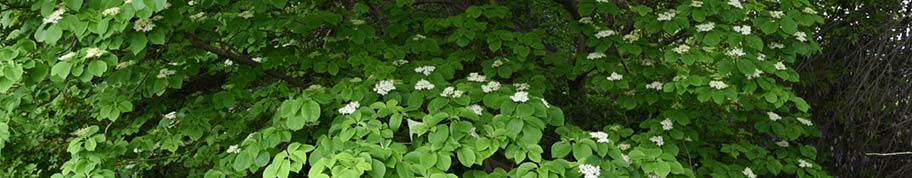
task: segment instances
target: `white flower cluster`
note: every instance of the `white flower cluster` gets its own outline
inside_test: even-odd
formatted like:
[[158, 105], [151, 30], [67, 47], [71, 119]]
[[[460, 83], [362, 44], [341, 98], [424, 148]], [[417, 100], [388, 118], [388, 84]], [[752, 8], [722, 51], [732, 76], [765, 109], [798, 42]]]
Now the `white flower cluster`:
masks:
[[135, 20], [133, 29], [136, 31], [141, 32], [148, 32], [152, 30], [153, 30], [154, 27], [156, 27], [152, 19], [144, 18]]
[[740, 1], [741, 0], [731, 0], [727, 3], [730, 5], [737, 8], [742, 9], [743, 9], [743, 7]]
[[360, 106], [360, 103], [357, 101], [351, 101], [351, 102], [347, 104], [341, 108], [337, 109], [340, 114], [347, 115], [354, 113]]
[[420, 34], [416, 34], [412, 39], [412, 40], [416, 41], [428, 38], [425, 36]]
[[385, 95], [389, 93], [391, 91], [396, 89], [396, 88], [392, 80], [383, 80], [381, 81], [380, 81], [374, 86], [373, 91], [381, 95]]
[[655, 143], [656, 145], [660, 146], [664, 145], [664, 140], [662, 136], [654, 136], [649, 139], [649, 140]]
[[89, 48], [86, 50], [86, 54], [85, 58], [94, 58], [102, 56], [105, 52], [99, 48]]
[[160, 70], [157, 76], [157, 78], [165, 78], [172, 75], [176, 74], [176, 70], [172, 70], [165, 68], [164, 68]]
[[657, 20], [660, 21], [669, 21], [673, 19], [676, 15], [676, 13], [674, 12], [668, 11], [670, 12], [666, 12], [658, 14]]
[[596, 2], [603, 3], [608, 3], [611, 1], [607, 0], [596, 0]]
[[735, 57], [740, 57], [746, 55], [746, 53], [740, 48], [735, 48], [726, 52], [727, 57], [728, 56]]
[[757, 60], [762, 61], [764, 61], [766, 57], [766, 55], [761, 53], [762, 54], [758, 54], [757, 56]]
[[240, 153], [241, 150], [238, 145], [234, 144], [236, 145], [233, 145], [229, 146], [229, 147], [226, 151], [227, 153], [236, 154]]
[[522, 91], [521, 91], [514, 93], [510, 98], [515, 102], [524, 102], [528, 101], [528, 92]]
[[783, 140], [782, 141], [776, 142], [774, 143], [777, 145], [781, 147], [789, 147], [789, 143], [787, 141]]
[[785, 70], [788, 68], [781, 62], [777, 62], [774, 66], [776, 70]]
[[52, 23], [50, 24], [55, 24], [60, 20], [62, 19], [62, 15], [66, 12], [66, 10], [62, 8], [61, 8], [54, 11], [46, 17], [43, 19], [43, 23], [45, 24]]
[[166, 119], [176, 119], [176, 112], [172, 111], [172, 112], [165, 114], [164, 117]]
[[579, 165], [579, 170], [584, 176], [584, 178], [598, 178], [600, 174], [600, 167], [598, 166], [587, 164], [583, 164]]
[[119, 14], [120, 10], [120, 8], [118, 7], [111, 7], [113, 8], [109, 8], [103, 11], [102, 14], [104, 16], [111, 16]]
[[481, 86], [482, 90], [484, 93], [488, 93], [496, 91], [500, 89], [501, 85], [499, 82], [495, 81], [491, 81], [486, 84]]
[[484, 109], [480, 105], [474, 104], [467, 107], [467, 108], [473, 112], [474, 113], [478, 115], [482, 115], [484, 113], [482, 113]]
[[748, 167], [746, 167], [742, 172], [746, 177], [751, 178], [755, 178], [757, 177], [752, 170]]
[[427, 76], [431, 74], [436, 68], [435, 66], [421, 66], [423, 67], [418, 67], [414, 69], [415, 72], [423, 74]]
[[742, 34], [743, 35], [750, 35], [752, 30], [751, 31], [751, 27], [748, 25], [743, 25], [741, 26], [734, 26], [733, 29], [734, 31]]
[[779, 43], [774, 42], [770, 43], [769, 47], [772, 49], [780, 49], [784, 48], [784, 45], [780, 43]]
[[196, 14], [190, 16], [190, 19], [194, 21], [201, 21], [206, 19], [207, 17], [205, 16], [205, 12], [200, 12]]
[[250, 59], [253, 61], [259, 63], [263, 61], [263, 58], [259, 57], [255, 57]]
[[802, 159], [799, 159], [797, 160], [799, 164], [798, 166], [801, 168], [809, 168], [813, 167], [813, 164], [810, 163]]
[[773, 112], [767, 112], [767, 114], [770, 120], [774, 121], [778, 121], [779, 120], [783, 118], [779, 115]]
[[431, 90], [435, 88], [435, 85], [428, 81], [429, 80], [421, 79], [415, 85], [415, 90]]
[[529, 89], [530, 87], [531, 86], [527, 83], [516, 83], [512, 85], [517, 89], [515, 90], [521, 91], [525, 91]]
[[254, 15], [252, 11], [248, 10], [246, 11], [244, 11], [238, 14], [238, 18], [239, 17], [246, 19], [252, 18]]
[[774, 18], [779, 19], [783, 16], [784, 16], [784, 12], [782, 11], [770, 11], [770, 16]]
[[675, 52], [679, 54], [681, 54], [685, 53], [689, 51], [690, 47], [686, 45], [681, 45], [677, 47], [672, 49]]
[[709, 82], [709, 86], [712, 88], [717, 89], [719, 90], [724, 89], [728, 87], [728, 85], [721, 81], [716, 81], [714, 80]]
[[479, 136], [477, 132], [477, 129], [474, 127], [472, 127], [469, 132], [469, 135], [473, 137], [478, 138]]
[[673, 121], [669, 120], [671, 119], [666, 118], [666, 119], [660, 122], [660, 123], [662, 126], [663, 130], [669, 130], [673, 129]]
[[396, 66], [400, 66], [408, 63], [410, 62], [407, 60], [402, 59], [394, 61], [391, 63]]
[[716, 25], [712, 22], [707, 22], [709, 23], [700, 24], [695, 26], [697, 31], [700, 32], [705, 32], [713, 30], [715, 26], [713, 25]]
[[806, 119], [798, 117], [796, 117], [796, 121], [797, 120], [801, 123], [807, 126], [813, 126], [813, 124], [811, 120]]
[[663, 90], [663, 85], [664, 85], [663, 83], [658, 81], [655, 81], [651, 83], [646, 85], [647, 90], [648, 89]]
[[59, 57], [58, 56], [58, 60], [68, 60], [74, 57], [77, 54], [74, 52], [70, 52], [68, 53], [67, 53]]
[[137, 61], [135, 60], [128, 60], [130, 61], [126, 61], [118, 63], [115, 68], [118, 69], [122, 69], [133, 65], [137, 63]]
[[586, 24], [591, 24], [592, 22], [592, 18], [590, 17], [583, 17], [579, 19], [579, 23]]
[[615, 72], [612, 72], [607, 78], [607, 80], [612, 81], [622, 80], [623, 79], [623, 75], [619, 74]]
[[764, 72], [758, 69], [755, 69], [754, 73], [749, 75], [747, 74], [745, 74], [745, 75], [748, 80], [752, 80], [752, 79], [760, 77]]
[[225, 63], [223, 64], [227, 66], [231, 66], [235, 63], [233, 61], [229, 60], [226, 59], [223, 63]]
[[503, 65], [505, 63], [501, 60], [500, 59], [493, 61], [491, 67], [496, 68], [497, 68]]
[[626, 143], [622, 143], [618, 145], [619, 149], [623, 151], [624, 151], [630, 148], [631, 146], [631, 145]]
[[467, 78], [468, 81], [479, 82], [485, 82], [486, 80], [486, 76], [478, 74], [478, 73], [473, 72], [472, 74], [471, 72]]
[[591, 138], [595, 138], [598, 143], [608, 143], [611, 141], [608, 138], [609, 135], [607, 133], [600, 131], [596, 132], [590, 132], [590, 133]]
[[808, 14], [817, 14], [817, 10], [816, 12], [814, 9], [807, 7], [806, 7], [801, 11]]
[[638, 35], [633, 34], [631, 33], [632, 34], [628, 34], [623, 37], [625, 41], [627, 41], [629, 43], [635, 42], [635, 41], [639, 40], [640, 36]]
[[606, 57], [606, 55], [604, 53], [600, 52], [592, 52], [587, 55], [587, 59], [588, 59], [592, 60]]
[[793, 36], [798, 40], [802, 42], [806, 42], [807, 40], [807, 34], [805, 32], [799, 31], [793, 34]]
[[614, 30], [602, 30], [598, 32], [595, 35], [596, 38], [599, 39], [611, 36], [617, 34]]
[[692, 7], [702, 7], [703, 3], [702, 1], [691, 1], [693, 2], [689, 5]]
[[464, 92], [465, 91], [459, 90], [458, 91], [455, 87], [449, 86], [451, 87], [446, 87], [441, 94], [442, 97], [446, 97], [455, 98], [461, 97]]

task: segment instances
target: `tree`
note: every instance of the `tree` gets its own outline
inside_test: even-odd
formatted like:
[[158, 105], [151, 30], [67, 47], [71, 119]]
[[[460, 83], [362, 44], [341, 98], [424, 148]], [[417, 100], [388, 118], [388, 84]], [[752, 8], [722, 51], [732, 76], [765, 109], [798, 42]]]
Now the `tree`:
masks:
[[[798, 75], [786, 65], [820, 50], [809, 31], [824, 20], [807, 0], [758, 1], [609, 1], [605, 0], [461, 1], [237, 1], [210, 1], [168, 2], [164, 0], [92, 1], [73, 0], [5, 1], [1, 15], [5, 34], [0, 52], [2, 105], [0, 132], [3, 165], [13, 176], [92, 177], [148, 176], [153, 177], [286, 177], [297, 175], [312, 177], [715, 177], [794, 175], [811, 178], [827, 176], [815, 162], [816, 148], [798, 143], [798, 138], [819, 135], [808, 114], [808, 104], [783, 83], [798, 81]], [[596, 113], [566, 112], [560, 108], [601, 108]]]

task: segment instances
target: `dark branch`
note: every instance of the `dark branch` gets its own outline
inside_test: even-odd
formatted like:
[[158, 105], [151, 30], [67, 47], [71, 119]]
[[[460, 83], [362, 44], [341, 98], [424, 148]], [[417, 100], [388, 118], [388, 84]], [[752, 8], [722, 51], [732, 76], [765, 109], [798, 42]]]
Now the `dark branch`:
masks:
[[[195, 46], [223, 57], [225, 57], [234, 62], [252, 67], [257, 65], [258, 63], [252, 60], [249, 56], [236, 54], [236, 53], [223, 49], [215, 47], [207, 43], [193, 35], [188, 35], [190, 38], [190, 42]], [[267, 75], [284, 81], [293, 86], [297, 87], [306, 88], [307, 86], [306, 81], [300, 80], [275, 71], [269, 70], [263, 70]]]

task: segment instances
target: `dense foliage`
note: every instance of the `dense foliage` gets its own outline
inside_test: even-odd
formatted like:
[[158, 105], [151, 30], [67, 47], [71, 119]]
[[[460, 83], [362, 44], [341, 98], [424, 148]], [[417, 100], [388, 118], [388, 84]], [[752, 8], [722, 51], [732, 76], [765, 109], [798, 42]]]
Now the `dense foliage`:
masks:
[[[821, 135], [808, 115], [809, 105], [784, 84], [799, 81], [798, 74], [787, 66], [800, 57], [820, 51], [811, 32], [823, 19], [808, 0], [781, 0], [627, 1], [623, 0], [445, 1], [394, 0], [390, 1], [244, 1], [210, 0], [173, 1], [159, 0], [95, 1], [71, 0], [9, 0], [0, 5], [4, 37], [0, 46], [0, 112], [0, 167], [11, 177], [288, 177], [298, 175], [313, 177], [775, 177], [828, 177], [816, 163], [816, 148], [800, 143], [799, 138]], [[600, 110], [561, 110], [562, 106], [592, 100], [601, 101]]]

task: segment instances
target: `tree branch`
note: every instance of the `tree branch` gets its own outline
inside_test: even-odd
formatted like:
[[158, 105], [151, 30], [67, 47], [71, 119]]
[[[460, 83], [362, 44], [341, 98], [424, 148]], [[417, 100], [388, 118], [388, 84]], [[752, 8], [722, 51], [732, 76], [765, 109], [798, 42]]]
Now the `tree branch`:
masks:
[[[259, 62], [254, 61], [248, 56], [244, 55], [240, 55], [230, 51], [213, 46], [201, 40], [195, 36], [191, 34], [189, 35], [191, 44], [197, 47], [202, 49], [216, 54], [220, 56], [225, 57], [234, 62], [244, 65], [251, 66], [251, 67], [256, 66]], [[307, 87], [306, 81], [291, 77], [276, 71], [268, 70], [263, 69], [267, 75], [284, 81], [293, 86], [303, 88]]]

